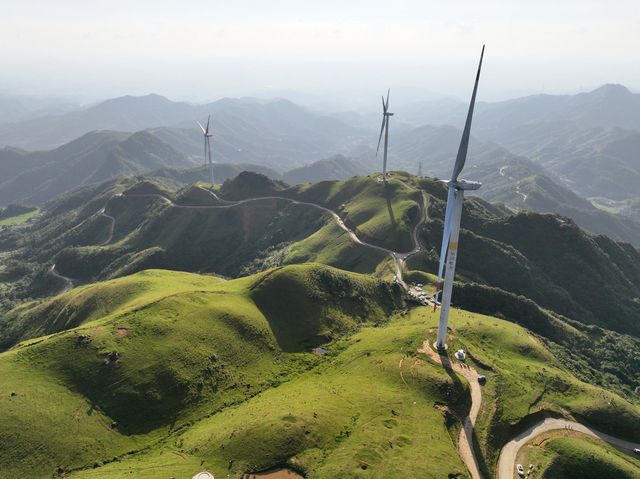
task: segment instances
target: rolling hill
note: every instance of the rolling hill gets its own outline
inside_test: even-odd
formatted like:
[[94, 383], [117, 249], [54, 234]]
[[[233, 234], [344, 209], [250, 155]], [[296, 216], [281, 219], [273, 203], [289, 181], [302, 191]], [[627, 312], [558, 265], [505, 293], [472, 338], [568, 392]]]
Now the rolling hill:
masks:
[[[115, 277], [152, 267], [214, 273], [235, 277], [282, 264], [318, 261], [353, 271], [391, 276], [395, 271], [389, 252], [407, 253], [414, 248], [414, 234], [419, 234], [422, 251], [410, 258], [408, 269], [432, 273], [436, 264], [444, 202], [444, 189], [439, 182], [398, 173], [386, 185], [371, 177], [356, 177], [343, 181], [329, 181], [290, 187], [257, 174], [243, 173], [221, 185], [219, 198], [197, 185], [174, 191], [159, 184], [128, 179], [90, 187], [51, 203], [43, 217], [24, 234], [7, 231], [0, 234], [0, 244], [20, 271], [31, 263], [34, 273], [54, 263], [59, 273], [82, 282]], [[471, 197], [463, 218], [463, 240], [469, 244], [461, 253], [460, 275], [467, 281], [479, 283], [531, 299], [542, 306], [584, 324], [592, 324], [627, 334], [638, 334], [640, 267], [640, 253], [630, 245], [616, 242], [604, 236], [590, 236], [569, 220], [558, 215], [523, 212], [516, 214]], [[415, 231], [422, 217], [422, 194], [426, 200], [428, 220], [424, 227]], [[360, 240], [373, 246], [356, 243], [345, 229], [350, 229]], [[343, 227], [322, 207], [339, 214]], [[25, 295], [32, 289], [20, 287]], [[43, 292], [51, 290], [40, 285]]]
[[[493, 210], [491, 205], [478, 200], [470, 200], [465, 206], [461, 239], [465, 246], [459, 253], [459, 274], [467, 280], [482, 283], [525, 296], [543, 306], [587, 324], [595, 324], [636, 335], [640, 332], [634, 319], [639, 314], [640, 252], [629, 244], [618, 243], [604, 236], [590, 236], [570, 220], [557, 215], [525, 212], [509, 215]], [[433, 196], [429, 204], [429, 221], [423, 231], [422, 242], [431, 252], [425, 252], [421, 258], [428, 263], [419, 269], [429, 270], [428, 262], [436, 262], [446, 197], [443, 185], [423, 182]]]
[[[21, 343], [0, 355], [0, 390], [12, 393], [0, 395], [0, 433], [13, 440], [0, 442], [0, 477], [56, 475], [83, 478], [156, 477], [160, 474], [188, 477], [203, 469], [234, 476], [288, 465], [311, 478], [386, 476], [466, 477], [467, 472], [457, 453], [454, 440], [468, 407], [469, 385], [419, 352], [426, 335], [433, 335], [438, 315], [425, 307], [404, 314], [398, 285], [322, 266], [309, 264], [279, 268], [232, 281], [186, 273], [153, 270], [77, 289], [43, 303], [20, 307], [22, 324], [38, 327], [31, 334], [54, 333]], [[490, 472], [502, 442], [533, 418], [558, 414], [577, 418], [623, 437], [633, 437], [640, 429], [640, 410], [622, 398], [574, 378], [537, 338], [519, 326], [490, 317], [453, 310], [451, 345], [472, 351], [475, 365], [491, 378], [484, 392], [487, 402], [480, 419], [477, 441], [483, 468]], [[310, 349], [321, 343], [327, 354], [315, 354]]]
[[97, 131], [85, 135], [54, 150], [31, 153], [9, 149], [0, 150], [0, 204], [23, 202], [40, 205], [58, 195], [88, 184], [99, 183], [111, 178], [138, 174], [164, 167], [184, 167], [193, 166], [193, 161], [153, 135], [144, 131], [132, 134], [107, 131]]
[[[126, 178], [88, 185], [48, 203], [39, 219], [21, 229], [0, 230], [0, 300], [0, 436], [12, 439], [0, 442], [0, 477], [56, 475], [83, 478], [157, 477], [161, 474], [188, 477], [203, 469], [234, 476], [286, 466], [313, 478], [388, 476], [468, 477], [455, 442], [470, 405], [470, 385], [462, 376], [445, 369], [421, 351], [434, 339], [439, 312], [407, 303], [401, 285], [393, 281], [397, 256], [412, 251], [403, 267], [403, 277], [431, 287], [441, 232], [446, 191], [439, 181], [395, 172], [385, 185], [375, 175], [291, 186], [255, 173], [244, 172], [213, 190], [199, 183], [177, 189], [154, 180]], [[640, 302], [640, 253], [630, 245], [587, 234], [568, 219], [553, 214], [517, 213], [471, 196], [465, 204], [455, 299], [451, 320], [450, 351], [465, 348], [474, 368], [488, 377], [472, 442], [485, 477], [492, 477], [502, 445], [541, 417], [566, 417], [629, 440], [640, 433], [640, 410], [634, 395], [640, 386]], [[77, 287], [54, 297], [62, 288], [65, 275]]]

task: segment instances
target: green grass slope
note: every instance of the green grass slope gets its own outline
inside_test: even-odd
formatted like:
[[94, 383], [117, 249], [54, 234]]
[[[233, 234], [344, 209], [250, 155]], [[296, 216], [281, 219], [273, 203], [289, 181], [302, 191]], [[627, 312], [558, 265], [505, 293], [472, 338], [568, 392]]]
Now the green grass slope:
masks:
[[[576, 378], [561, 360], [554, 356], [545, 346], [540, 337], [513, 323], [455, 309], [451, 317], [454, 330], [448, 342], [451, 350], [463, 348], [472, 356], [471, 363], [490, 379], [483, 389], [483, 408], [478, 420], [476, 439], [483, 456], [486, 468], [493, 470], [500, 447], [510, 438], [528, 425], [530, 421], [545, 415], [564, 416], [591, 425], [604, 432], [634, 441], [640, 432], [640, 407], [615, 394]], [[436, 325], [437, 313], [421, 308], [422, 314], [431, 319], [432, 324]], [[436, 332], [434, 328], [430, 334], [433, 339]]]
[[[308, 478], [365, 477], [446, 477], [450, 474], [468, 477], [455, 452], [457, 418], [468, 408], [465, 379], [447, 374], [423, 355], [416, 352], [426, 337], [433, 339], [438, 316], [426, 308], [420, 308], [407, 315], [397, 316], [384, 326], [367, 326], [351, 337], [334, 342], [329, 348], [331, 352], [316, 367], [246, 401], [199, 421], [146, 452], [99, 468], [79, 471], [71, 477], [94, 478], [152, 477], [165, 473], [183, 477], [205, 468], [219, 475], [237, 477], [243, 472], [264, 470], [285, 463], [305, 473]], [[490, 317], [453, 310], [450, 350], [463, 346], [473, 355], [470, 363], [488, 376], [475, 442], [485, 471], [492, 471], [501, 445], [532, 418], [550, 414], [574, 417], [624, 437], [634, 437], [640, 429], [640, 411], [620, 397], [577, 380], [543, 346], [538, 339], [519, 326]]]
[[208, 285], [215, 284], [215, 278], [204, 277], [200, 280], [189, 273], [174, 272], [170, 274], [160, 271], [147, 270], [135, 275], [92, 285], [78, 287], [66, 294], [40, 303], [28, 303], [19, 307], [0, 319], [0, 348], [4, 349], [22, 340], [50, 334], [73, 328], [83, 323], [106, 316], [116, 311], [122, 312], [160, 299], [166, 296], [169, 283], [174, 294], [189, 291], [196, 291]]
[[392, 175], [394, 179], [387, 182], [380, 182], [375, 175], [355, 177], [342, 181], [325, 181], [288, 188], [261, 175], [246, 172], [222, 185], [221, 192], [226, 199], [242, 199], [250, 197], [275, 195], [318, 204], [339, 213], [347, 225], [355, 231], [362, 240], [396, 251], [409, 251], [414, 247], [411, 235], [412, 229], [419, 220], [422, 204], [421, 193], [411, 185], [410, 175], [396, 172]]
[[523, 464], [533, 464], [536, 468], [536, 476], [545, 479], [600, 479], [606, 477], [614, 477], [622, 479], [632, 479], [637, 477], [640, 470], [640, 460], [625, 454], [612, 447], [585, 437], [568, 436], [568, 437], [557, 436], [551, 438], [539, 446], [529, 446], [523, 453]]
[[[380, 322], [400, 304], [398, 296], [388, 284], [365, 277], [353, 276], [315, 264], [280, 269], [264, 275], [228, 282], [215, 278], [184, 273], [155, 271], [75, 290], [41, 305], [25, 308], [20, 313], [36, 324], [36, 319], [57, 318], [45, 332], [54, 333], [68, 326], [76, 328], [22, 343], [0, 356], [1, 382], [0, 426], [2, 437], [13, 438], [0, 444], [0, 477], [15, 477], [28, 473], [48, 478], [59, 465], [64, 470], [103, 461], [152, 442], [191, 419], [248, 399], [262, 390], [286, 380], [288, 375], [307, 368], [317, 360], [313, 354], [285, 353], [279, 344], [300, 352], [320, 334], [337, 336], [357, 329], [361, 323]], [[288, 283], [291, 295], [289, 305], [297, 305], [306, 315], [282, 317], [271, 304], [284, 300], [273, 287]], [[352, 284], [358, 299], [333, 295], [337, 288]], [[304, 328], [296, 328], [295, 321], [304, 321]], [[291, 320], [290, 328], [282, 321]]]
[[[437, 314], [424, 307], [405, 315], [393, 313], [402, 306], [396, 287], [380, 280], [319, 265], [307, 264], [283, 267], [233, 281], [185, 273], [151, 271], [75, 290], [48, 302], [20, 309], [23, 316], [60, 317], [47, 336], [25, 341], [0, 356], [0, 436], [12, 439], [0, 442], [0, 477], [50, 477], [57, 472], [75, 477], [187, 477], [204, 468], [232, 477], [288, 463], [312, 478], [359, 477], [445, 477], [449, 474], [467, 474], [456, 452], [458, 419], [469, 406], [466, 381], [447, 373], [416, 350], [437, 325]], [[640, 412], [623, 398], [575, 379], [538, 339], [516, 324], [454, 309], [450, 347], [465, 347], [489, 377], [476, 440], [486, 468], [491, 468], [500, 446], [532, 414], [559, 414], [576, 418], [622, 437], [634, 437], [640, 430]], [[310, 353], [311, 347], [326, 343], [329, 353], [323, 356]]]

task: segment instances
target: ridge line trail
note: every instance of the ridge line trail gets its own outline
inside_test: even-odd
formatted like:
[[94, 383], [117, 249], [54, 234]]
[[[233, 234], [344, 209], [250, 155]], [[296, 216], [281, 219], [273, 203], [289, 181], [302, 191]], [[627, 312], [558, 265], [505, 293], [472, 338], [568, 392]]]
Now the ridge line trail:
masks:
[[56, 295], [60, 295], [65, 293], [67, 292], [73, 288], [73, 281], [69, 278], [58, 273], [55, 268], [56, 264], [53, 264], [49, 270], [48, 273], [55, 277], [63, 280], [65, 284], [60, 292], [56, 293]]
[[283, 200], [295, 205], [304, 205], [314, 207], [331, 215], [341, 229], [347, 233], [353, 242], [385, 253], [391, 256], [396, 266], [396, 275], [400, 283], [406, 291], [408, 287], [404, 281], [402, 271], [404, 262], [408, 257], [413, 255], [420, 251], [419, 234], [419, 230], [427, 220], [427, 203], [426, 194], [422, 190], [410, 186], [400, 179], [393, 179], [409, 189], [420, 191], [422, 196], [421, 215], [420, 221], [416, 224], [412, 231], [412, 239], [414, 243], [414, 248], [408, 252], [398, 252], [376, 245], [363, 241], [350, 229], [345, 224], [341, 217], [334, 211], [326, 207], [315, 203], [296, 200], [291, 198], [279, 196], [267, 196], [251, 198], [235, 201], [226, 200], [221, 198], [212, 191], [200, 186], [197, 187], [213, 196], [216, 200], [225, 204], [219, 205], [183, 205], [177, 204], [168, 198], [160, 194], [155, 193], [143, 194], [121, 194], [115, 196], [124, 197], [138, 197], [157, 198], [161, 200], [171, 207], [186, 209], [220, 209], [231, 208], [251, 202], [270, 200]]
[[473, 445], [473, 430], [481, 407], [482, 399], [482, 391], [480, 385], [477, 380], [478, 374], [476, 370], [470, 366], [466, 367], [462, 367], [461, 363], [451, 361], [448, 356], [440, 354], [431, 348], [428, 340], [424, 340], [422, 347], [417, 352], [422, 353], [426, 355], [437, 364], [441, 364], [445, 369], [459, 374], [466, 378], [470, 386], [471, 400], [471, 405], [469, 413], [463, 420], [463, 427], [460, 432], [458, 443], [458, 451], [460, 456], [471, 475], [472, 479], [482, 479], [478, 462]]
[[640, 443], [635, 443], [618, 438], [601, 432], [596, 429], [587, 426], [577, 422], [558, 418], [546, 418], [516, 436], [503, 446], [498, 460], [497, 479], [510, 479], [514, 477], [514, 470], [518, 452], [527, 443], [544, 433], [556, 430], [563, 430], [569, 427], [571, 431], [600, 439], [620, 449], [629, 454], [633, 454], [633, 448], [640, 448]]
[[101, 245], [105, 245], [111, 242], [113, 238], [115, 226], [115, 218], [112, 216], [106, 213], [105, 208], [102, 208], [99, 212], [100, 215], [110, 219], [110, 227], [108, 236], [106, 240], [101, 243]]

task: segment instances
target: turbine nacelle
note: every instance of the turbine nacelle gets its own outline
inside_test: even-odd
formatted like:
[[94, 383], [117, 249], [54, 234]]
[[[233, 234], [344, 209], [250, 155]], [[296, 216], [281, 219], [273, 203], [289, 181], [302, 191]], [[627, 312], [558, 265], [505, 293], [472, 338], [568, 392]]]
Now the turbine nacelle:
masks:
[[471, 191], [478, 190], [482, 186], [481, 182], [462, 179], [455, 181], [447, 180], [443, 182], [449, 186], [447, 187], [453, 188], [457, 190], [467, 191]]

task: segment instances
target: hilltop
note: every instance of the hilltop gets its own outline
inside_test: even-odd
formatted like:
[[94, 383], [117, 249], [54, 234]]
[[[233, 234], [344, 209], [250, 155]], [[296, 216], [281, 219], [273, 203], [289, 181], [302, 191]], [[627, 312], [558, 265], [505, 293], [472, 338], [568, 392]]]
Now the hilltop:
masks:
[[[381, 475], [400, 478], [412, 473], [431, 478], [466, 474], [453, 440], [468, 406], [468, 385], [417, 351], [437, 326], [437, 314], [424, 307], [404, 314], [398, 285], [322, 266], [312, 264], [280, 268], [232, 281], [187, 273], [150, 271], [74, 290], [44, 303], [21, 307], [25, 325], [40, 325], [30, 333], [50, 335], [22, 342], [0, 356], [0, 390], [16, 393], [0, 396], [0, 433], [13, 439], [0, 450], [1, 474], [62, 475], [73, 477], [157, 477], [158, 472], [187, 477], [202, 469], [235, 475], [288, 464], [311, 478]], [[490, 317], [453, 310], [451, 345], [473, 351], [474, 365], [490, 377], [477, 439], [483, 469], [492, 470], [501, 444], [531, 418], [543, 415], [570, 415], [622, 437], [634, 437], [640, 430], [640, 410], [620, 397], [575, 379], [532, 333], [516, 325]], [[326, 355], [313, 354], [310, 349], [322, 344]]]
[[[150, 268], [164, 268], [239, 277], [282, 265], [317, 262], [390, 280], [402, 268], [404, 279], [430, 285], [438, 259], [445, 195], [444, 187], [438, 181], [397, 173], [386, 185], [373, 176], [292, 186], [252, 173], [242, 173], [213, 192], [198, 184], [177, 190], [157, 182], [128, 179], [87, 187], [49, 204], [41, 218], [22, 231], [5, 230], [0, 235], [6, 261], [0, 276], [0, 295], [5, 311], [28, 299], [49, 295], [74, 285], [115, 278]], [[640, 255], [632, 246], [588, 234], [566, 218], [553, 214], [517, 213], [472, 197], [465, 204], [458, 280], [455, 302], [469, 310], [497, 315], [525, 325], [557, 344], [561, 355], [572, 356], [572, 369], [583, 379], [589, 373], [597, 383], [621, 391], [632, 391], [640, 385], [640, 363], [624, 360], [625, 353], [601, 356], [611, 340], [621, 349], [640, 350], [638, 339]], [[16, 310], [4, 316], [3, 344], [12, 344], [21, 337], [20, 328], [8, 327], [20, 313]], [[405, 264], [397, 258], [411, 252]]]
[[0, 150], [0, 205], [18, 201], [34, 204], [42, 204], [58, 195], [86, 185], [99, 183], [112, 178], [138, 174], [151, 171], [162, 167], [187, 167], [195, 165], [192, 160], [149, 133], [144, 131], [132, 134], [107, 131], [100, 131], [87, 134], [58, 148], [50, 151], [28, 152], [9, 149]]
[[[0, 245], [14, 257], [25, 263], [56, 264], [57, 272], [81, 282], [110, 278], [153, 267], [215, 273], [235, 277], [278, 265], [316, 261], [349, 270], [391, 277], [396, 271], [389, 253], [408, 253], [415, 249], [416, 233], [422, 250], [408, 260], [408, 275], [415, 269], [427, 274], [435, 270], [446, 192], [439, 182], [398, 173], [386, 185], [373, 176], [292, 186], [252, 173], [244, 173], [224, 183], [214, 195], [198, 184], [177, 190], [153, 182], [140, 183], [130, 179], [85, 188], [49, 204], [43, 217], [27, 230], [26, 238], [7, 230], [0, 237]], [[470, 197], [464, 211], [462, 239], [469, 245], [461, 252], [460, 275], [465, 281], [479, 283], [524, 296], [549, 309], [585, 324], [593, 324], [624, 333], [637, 334], [638, 304], [640, 277], [640, 254], [632, 246], [585, 233], [570, 220], [553, 214], [517, 213]], [[427, 222], [417, 231], [427, 205]], [[599, 298], [604, 296], [615, 300], [605, 304]], [[487, 261], [496, 266], [487, 269]]]

